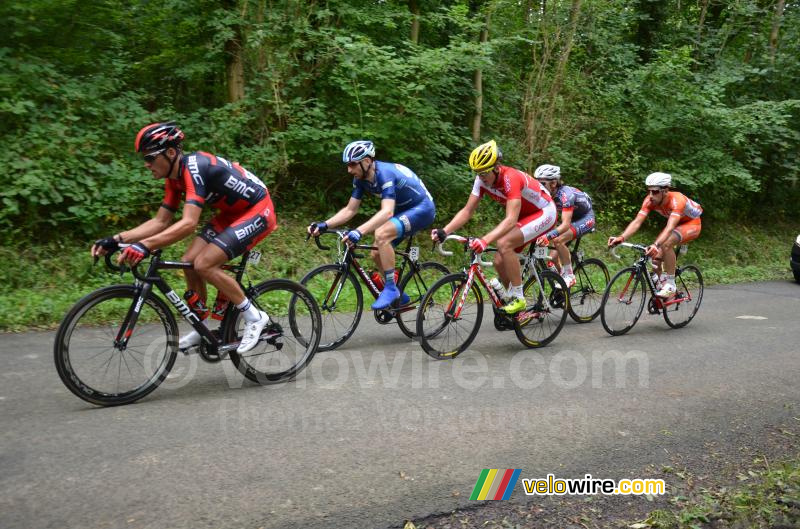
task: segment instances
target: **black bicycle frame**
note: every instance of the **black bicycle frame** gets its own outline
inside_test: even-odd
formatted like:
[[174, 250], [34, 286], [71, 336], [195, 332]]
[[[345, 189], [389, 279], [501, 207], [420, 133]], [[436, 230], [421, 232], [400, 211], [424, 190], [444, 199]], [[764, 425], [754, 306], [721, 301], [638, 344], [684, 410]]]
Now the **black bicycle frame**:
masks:
[[[155, 285], [182, 316], [204, 339], [209, 353], [217, 355], [219, 347], [223, 345], [221, 337], [217, 338], [212, 332], [188, 306], [182, 299], [157, 272], [164, 269], [193, 269], [193, 263], [189, 262], [165, 261], [160, 260], [161, 250], [157, 250], [152, 253], [152, 257], [146, 275], [142, 276], [138, 271], [136, 266], [131, 268], [131, 272], [137, 280], [138, 296], [130, 308], [117, 335], [114, 344], [120, 351], [125, 349], [138, 319], [142, 306]], [[233, 271], [238, 284], [242, 287], [241, 281], [250, 252], [243, 253], [240, 263], [236, 265], [224, 264], [221, 269]], [[223, 317], [222, 326], [226, 323], [233, 313], [229, 304]], [[116, 268], [110, 264], [109, 255], [105, 259], [111, 268]]]

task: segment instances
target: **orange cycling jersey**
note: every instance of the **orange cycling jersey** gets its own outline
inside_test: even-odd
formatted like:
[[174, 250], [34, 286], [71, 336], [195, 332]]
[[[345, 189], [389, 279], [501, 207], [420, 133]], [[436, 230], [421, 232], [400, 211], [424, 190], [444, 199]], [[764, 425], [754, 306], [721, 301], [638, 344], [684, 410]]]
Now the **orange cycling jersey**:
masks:
[[660, 205], [656, 206], [652, 204], [649, 196], [644, 199], [641, 209], [638, 214], [646, 217], [650, 211], [655, 211], [665, 217], [676, 216], [680, 217], [679, 223], [682, 224], [700, 218], [703, 212], [702, 207], [696, 202], [690, 199], [681, 193], [673, 191], [668, 193]]

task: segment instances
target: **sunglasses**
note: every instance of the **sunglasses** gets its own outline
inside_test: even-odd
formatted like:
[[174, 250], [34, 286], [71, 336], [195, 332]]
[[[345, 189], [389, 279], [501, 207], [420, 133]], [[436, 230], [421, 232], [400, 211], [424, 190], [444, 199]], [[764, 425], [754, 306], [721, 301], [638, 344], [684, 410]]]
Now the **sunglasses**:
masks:
[[162, 149], [160, 150], [148, 153], [143, 156], [143, 160], [148, 163], [150, 163], [154, 162], [157, 157], [163, 153], [166, 149]]
[[493, 174], [493, 169], [490, 169], [486, 171], [478, 172], [477, 175], [478, 177], [485, 178]]
[[657, 195], [662, 193], [664, 191], [661, 189], [648, 189], [648, 193], [652, 195]]

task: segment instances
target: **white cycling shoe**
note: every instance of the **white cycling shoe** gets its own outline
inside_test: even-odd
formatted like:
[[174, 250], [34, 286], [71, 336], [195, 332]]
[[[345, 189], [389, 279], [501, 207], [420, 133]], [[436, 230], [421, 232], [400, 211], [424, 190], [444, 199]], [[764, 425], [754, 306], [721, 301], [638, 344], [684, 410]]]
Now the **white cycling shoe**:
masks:
[[237, 353], [243, 353], [252, 349], [257, 345], [260, 336], [265, 326], [269, 324], [270, 320], [267, 314], [263, 311], [259, 311], [260, 315], [260, 319], [254, 322], [246, 322], [242, 339], [237, 349]]
[[179, 339], [179, 349], [184, 350], [189, 348], [200, 344], [202, 337], [196, 330], [193, 330]]
[[676, 284], [664, 283], [661, 288], [656, 294], [659, 298], [669, 298], [675, 295], [677, 291]]

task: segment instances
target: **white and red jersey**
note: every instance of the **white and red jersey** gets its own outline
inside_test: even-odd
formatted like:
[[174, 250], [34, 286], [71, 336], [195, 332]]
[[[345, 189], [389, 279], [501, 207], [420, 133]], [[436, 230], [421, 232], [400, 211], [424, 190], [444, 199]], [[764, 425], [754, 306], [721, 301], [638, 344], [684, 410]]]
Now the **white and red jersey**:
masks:
[[522, 203], [519, 217], [524, 218], [546, 208], [554, 202], [548, 192], [540, 185], [538, 181], [526, 173], [507, 166], [498, 166], [499, 174], [493, 186], [486, 186], [477, 175], [471, 194], [481, 197], [488, 195], [498, 203], [505, 205], [508, 200], [520, 199]]

